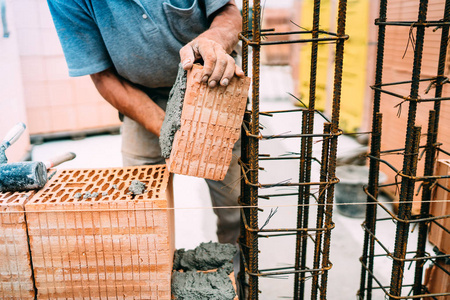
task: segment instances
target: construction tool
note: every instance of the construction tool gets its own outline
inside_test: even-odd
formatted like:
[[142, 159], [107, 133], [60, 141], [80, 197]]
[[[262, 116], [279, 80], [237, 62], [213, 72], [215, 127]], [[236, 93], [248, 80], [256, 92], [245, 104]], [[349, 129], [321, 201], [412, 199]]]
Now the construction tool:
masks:
[[21, 135], [24, 131], [26, 127], [24, 123], [18, 123], [9, 131], [0, 146], [0, 192], [10, 192], [32, 190], [42, 188], [48, 180], [47, 170], [64, 162], [74, 159], [76, 155], [74, 153], [68, 152], [62, 155], [58, 156], [51, 160], [46, 162], [25, 162], [7, 163], [7, 158], [5, 152], [5, 150], [13, 144]]

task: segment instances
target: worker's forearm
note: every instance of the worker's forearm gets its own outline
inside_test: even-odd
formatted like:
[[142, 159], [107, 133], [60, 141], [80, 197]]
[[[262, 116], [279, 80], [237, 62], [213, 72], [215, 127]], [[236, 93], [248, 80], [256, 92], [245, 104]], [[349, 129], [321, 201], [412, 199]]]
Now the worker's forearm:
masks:
[[160, 131], [165, 115], [164, 111], [148, 97], [148, 95], [125, 80], [117, 76], [113, 70], [110, 69], [91, 75], [91, 77], [97, 89], [104, 99], [108, 101], [112, 105], [119, 111], [140, 124], [150, 132], [151, 132], [158, 136], [160, 135]]
[[238, 35], [242, 29], [242, 20], [241, 15], [234, 1], [232, 0], [220, 10], [217, 14], [213, 16], [213, 20], [209, 29], [200, 35], [202, 37], [206, 37], [215, 41], [223, 46], [227, 53], [231, 53], [233, 49], [238, 42]]

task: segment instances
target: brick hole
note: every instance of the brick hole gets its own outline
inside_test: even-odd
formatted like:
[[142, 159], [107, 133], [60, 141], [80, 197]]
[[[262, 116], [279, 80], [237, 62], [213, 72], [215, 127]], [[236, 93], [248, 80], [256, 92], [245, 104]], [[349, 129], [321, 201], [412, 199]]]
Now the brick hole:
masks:
[[[80, 172], [81, 171], [77, 171], [71, 176], [75, 177], [79, 176]], [[64, 170], [64, 172], [65, 172], [65, 171]]]
[[119, 193], [114, 193], [112, 196], [113, 200], [115, 200], [119, 197]]
[[156, 179], [159, 177], [159, 172], [160, 171], [156, 172], [153, 174], [153, 178]]
[[58, 197], [60, 197], [64, 192], [64, 190], [60, 189], [62, 190], [58, 191], [59, 192], [55, 195]]
[[130, 174], [126, 174], [123, 176], [123, 180], [127, 180], [130, 176]]
[[132, 173], [132, 175], [136, 176], [138, 172], [138, 169], [134, 169]]
[[98, 173], [97, 175], [93, 177], [92, 181], [97, 181], [99, 177]]
[[91, 190], [93, 186], [93, 184], [89, 184], [86, 188], [87, 191]]
[[65, 184], [65, 187], [68, 188], [81, 188], [85, 185], [81, 183], [73, 182], [75, 183], [69, 183]]
[[61, 180], [64, 182], [70, 179], [70, 175], [68, 175], [66, 176]]
[[55, 185], [51, 191], [54, 192], [55, 192], [61, 188], [61, 184], [57, 184], [59, 185]]
[[118, 187], [119, 190], [122, 190], [125, 184], [124, 182], [121, 182], [119, 186]]
[[98, 181], [97, 185], [100, 186], [103, 184], [104, 180], [105, 179], [100, 179], [102, 180]]
[[153, 190], [150, 190], [148, 193], [148, 197], [150, 198], [153, 197]]
[[120, 176], [124, 173], [124, 170], [120, 170], [117, 175]]
[[156, 185], [156, 181], [152, 181], [151, 187], [154, 188]]
[[115, 176], [114, 175], [110, 175], [109, 177], [108, 175], [108, 181], [112, 181], [113, 180]]
[[145, 175], [143, 174], [145, 173], [140, 173], [138, 179], [141, 180], [143, 179]]
[[81, 175], [75, 180], [79, 182], [84, 180], [85, 175], [83, 175], [85, 174]]
[[61, 198], [61, 202], [66, 202], [66, 201], [69, 197], [69, 195], [67, 194], [65, 195]]
[[104, 191], [108, 189], [109, 185], [110, 184], [106, 183], [102, 186], [101, 190]]
[[88, 173], [88, 177], [92, 177], [95, 173], [95, 171], [93, 170]]
[[147, 171], [147, 175], [150, 176], [152, 174], [153, 170], [154, 169], [148, 169]]

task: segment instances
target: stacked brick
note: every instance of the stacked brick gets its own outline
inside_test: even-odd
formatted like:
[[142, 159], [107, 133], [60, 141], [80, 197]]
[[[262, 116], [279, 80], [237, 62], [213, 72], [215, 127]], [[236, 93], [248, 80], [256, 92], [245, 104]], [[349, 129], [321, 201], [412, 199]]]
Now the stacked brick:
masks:
[[[174, 248], [173, 221], [172, 196], [169, 174], [164, 166], [147, 166], [140, 167], [109, 169], [84, 169], [59, 171], [50, 182], [25, 205], [37, 295], [37, 299], [166, 299], [170, 299], [170, 281]], [[142, 195], [129, 194], [128, 189], [133, 179], [145, 183], [146, 189]]]
[[[450, 235], [448, 232], [450, 229], [450, 217], [435, 220], [438, 225], [431, 221], [429, 227], [429, 241], [439, 249], [439, 251], [445, 254], [450, 254]], [[432, 200], [436, 200], [430, 203], [430, 214], [436, 217], [450, 215], [450, 193], [447, 191], [450, 187], [450, 179], [448, 178], [438, 179], [439, 186], [436, 187]], [[448, 159], [437, 160], [436, 171], [436, 176], [450, 176], [450, 160]]]
[[223, 180], [227, 172], [232, 156], [232, 149], [235, 143], [239, 139], [241, 126], [246, 106], [250, 79], [233, 77], [227, 87], [218, 86], [214, 88], [208, 87], [205, 83], [201, 83], [202, 67], [198, 65], [194, 65], [193, 69], [188, 72], [186, 91], [181, 118], [181, 128], [176, 132], [171, 153], [168, 164], [170, 171], [174, 173], [199, 177], [216, 180]]
[[19, 300], [26, 299], [34, 299], [35, 293], [34, 291], [28, 244], [26, 223], [25, 221], [24, 204], [33, 192], [21, 193], [11, 193], [0, 193], [0, 257], [1, 261], [0, 266], [0, 299], [15, 299]]

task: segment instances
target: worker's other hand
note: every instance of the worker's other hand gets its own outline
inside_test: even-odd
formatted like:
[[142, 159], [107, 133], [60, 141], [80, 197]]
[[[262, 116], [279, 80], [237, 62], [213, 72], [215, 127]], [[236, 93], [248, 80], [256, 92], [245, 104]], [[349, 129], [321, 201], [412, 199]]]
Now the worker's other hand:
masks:
[[227, 86], [234, 75], [235, 74], [240, 77], [244, 77], [244, 73], [240, 67], [236, 65], [234, 59], [227, 53], [222, 45], [215, 41], [206, 37], [200, 36], [189, 43], [180, 50], [180, 56], [182, 65], [185, 70], [191, 69], [195, 61], [201, 58], [204, 62], [203, 73], [201, 79], [201, 81], [205, 83], [207, 82], [210, 87], [214, 87], [218, 85]]

